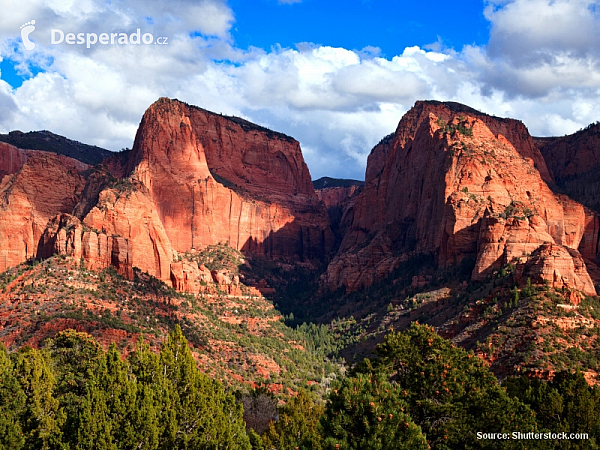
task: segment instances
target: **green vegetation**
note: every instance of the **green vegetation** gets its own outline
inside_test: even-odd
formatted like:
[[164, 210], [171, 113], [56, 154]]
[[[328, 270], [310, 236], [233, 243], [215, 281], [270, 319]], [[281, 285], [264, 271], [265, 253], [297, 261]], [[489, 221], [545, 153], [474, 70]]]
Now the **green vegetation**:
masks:
[[536, 418], [541, 431], [576, 433], [588, 433], [590, 440], [562, 442], [562, 446], [548, 444], [547, 448], [560, 448], [573, 450], [598, 448], [600, 441], [600, 389], [590, 386], [581, 372], [558, 372], [550, 382], [524, 377], [507, 379], [504, 384], [510, 397], [517, 398], [530, 406], [536, 413]]
[[[199, 371], [196, 362], [180, 327], [175, 327], [157, 354], [141, 338], [134, 350], [124, 359], [113, 343], [106, 352], [88, 334], [67, 330], [59, 333], [38, 351], [28, 346], [10, 354], [0, 345], [0, 449], [270, 449], [355, 450], [418, 449], [449, 449], [596, 448], [600, 432], [600, 391], [589, 386], [581, 373], [558, 373], [551, 382], [521, 378], [509, 379], [501, 386], [482, 360], [437, 335], [432, 327], [413, 324], [406, 332], [390, 332], [376, 350], [376, 357], [358, 364], [349, 375], [334, 381], [324, 403], [315, 392], [301, 390], [275, 413], [273, 396], [262, 387], [247, 395], [238, 395], [238, 401], [222, 384]], [[498, 441], [477, 439], [477, 431], [487, 432], [544, 431], [590, 433], [588, 441]]]
[[106, 353], [87, 335], [70, 330], [60, 333], [41, 350], [25, 347], [9, 356], [3, 346], [0, 351], [0, 448], [13, 450], [28, 449], [251, 449], [245, 430], [241, 407], [219, 382], [200, 372], [180, 328], [176, 327], [157, 354], [150, 351], [149, 346], [140, 341], [136, 350], [124, 359], [113, 344]]
[[240, 266], [244, 263], [245, 258], [241, 252], [231, 247], [226, 243], [224, 244], [217, 244], [208, 246], [198, 253], [185, 253], [183, 258], [187, 260], [196, 262], [200, 264], [204, 264], [209, 270], [218, 270], [225, 269], [231, 274], [238, 274]]
[[293, 450], [297, 448], [316, 450], [321, 449], [322, 438], [318, 428], [320, 419], [323, 414], [325, 409], [323, 405], [318, 403], [305, 391], [300, 391], [297, 396], [291, 399], [285, 406], [280, 409], [278, 420], [271, 423], [268, 429], [264, 434], [261, 440], [266, 449], [276, 448], [282, 450]]
[[493, 448], [496, 444], [476, 439], [476, 432], [483, 430], [487, 432], [532, 431], [537, 428], [529, 407], [510, 397], [498, 383], [495, 377], [484, 364], [482, 360], [438, 336], [431, 327], [413, 324], [405, 333], [390, 333], [376, 351], [378, 359], [360, 364], [356, 373], [380, 374], [386, 377], [402, 391], [407, 405], [406, 411], [415, 423], [420, 426], [432, 448]]
[[458, 123], [455, 124], [453, 120], [451, 123], [446, 122], [443, 118], [439, 117], [437, 121], [438, 126], [440, 126], [442, 133], [454, 134], [456, 132], [463, 135], [471, 137], [472, 135], [472, 128], [467, 128], [464, 116], [458, 116]]
[[[152, 347], [157, 347], [177, 325], [181, 328], [186, 339], [191, 343], [200, 368], [232, 389], [239, 389], [247, 383], [264, 384], [272, 388], [278, 399], [287, 398], [290, 392], [306, 389], [315, 393], [322, 393], [339, 372], [342, 364], [326, 357], [346, 342], [335, 337], [326, 325], [308, 325], [294, 329], [287, 326], [280, 314], [269, 301], [240, 284], [241, 296], [230, 296], [217, 284], [202, 286], [207, 291], [196, 295], [178, 292], [153, 277], [134, 268], [134, 281], [123, 278], [111, 267], [98, 273], [81, 267], [80, 260], [57, 256], [41, 262], [31, 260], [0, 275], [0, 287], [16, 298], [27, 298], [21, 301], [0, 303], [0, 314], [19, 326], [5, 328], [5, 332], [16, 332], [11, 351], [27, 344], [35, 345], [54, 335], [55, 324], [61, 327], [77, 327], [104, 343], [107, 335], [112, 337], [120, 351], [127, 353], [133, 350], [137, 335], [143, 334]], [[241, 254], [223, 243], [190, 255], [214, 267], [223, 267], [231, 275], [241, 262]]]
[[390, 383], [381, 375], [360, 373], [355, 376], [344, 380], [341, 384], [330, 396], [326, 412], [322, 420], [322, 430], [324, 437], [324, 448], [335, 449], [337, 444], [341, 448], [357, 450], [424, 450], [429, 448], [427, 441], [420, 427], [413, 422], [407, 412], [408, 406], [404, 399], [402, 389], [397, 383]]

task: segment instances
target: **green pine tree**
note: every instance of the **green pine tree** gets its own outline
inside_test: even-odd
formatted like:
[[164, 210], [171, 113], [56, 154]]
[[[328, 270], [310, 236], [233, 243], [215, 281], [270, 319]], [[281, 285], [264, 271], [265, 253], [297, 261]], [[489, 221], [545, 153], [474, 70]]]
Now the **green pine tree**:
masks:
[[78, 432], [80, 427], [79, 420], [83, 403], [86, 396], [89, 380], [97, 370], [99, 361], [104, 356], [104, 349], [88, 334], [69, 329], [60, 332], [53, 338], [46, 341], [45, 347], [50, 353], [53, 371], [56, 376], [56, 381], [54, 393], [66, 415], [66, 420], [63, 426], [63, 442], [72, 448], [76, 447]]
[[315, 450], [321, 450], [322, 438], [318, 429], [319, 421], [323, 414], [325, 409], [323, 405], [315, 403], [307, 391], [301, 390], [296, 397], [290, 399], [284, 407], [280, 409], [278, 420], [271, 423], [269, 427], [263, 436], [265, 448], [269, 449], [274, 448], [282, 450], [293, 450], [296, 448]]
[[65, 414], [59, 407], [59, 402], [53, 395], [55, 384], [55, 378], [50, 367], [49, 356], [48, 352], [36, 350], [30, 347], [25, 347], [11, 355], [14, 362], [14, 373], [26, 396], [26, 406], [21, 420], [21, 424], [25, 439], [24, 449], [46, 450], [62, 448], [62, 435], [61, 428], [65, 420]]
[[24, 411], [26, 398], [24, 393], [13, 372], [13, 366], [5, 347], [0, 342], [0, 450], [20, 450], [23, 446], [25, 441], [21, 427], [20, 418]]
[[[160, 449], [241, 449], [251, 449], [242, 418], [242, 409], [233, 396], [225, 392], [220, 382], [213, 380], [199, 371], [180, 327], [178, 325], [167, 339], [160, 352], [160, 360], [161, 372], [168, 381], [166, 387], [170, 392], [167, 398], [169, 404], [166, 408], [167, 417], [175, 420], [166, 426], [160, 439]], [[173, 416], [168, 412], [169, 408], [173, 409]]]
[[414, 324], [404, 333], [391, 332], [375, 352], [380, 357], [372, 362], [368, 360], [357, 368], [358, 372], [383, 374], [402, 390], [408, 406], [407, 413], [422, 429], [432, 449], [461, 448], [521, 448], [521, 442], [502, 442], [476, 439], [477, 431], [495, 432], [532, 431], [537, 429], [534, 414], [528, 406], [515, 398], [511, 398], [483, 362], [478, 358], [437, 335], [432, 327]]
[[357, 376], [344, 379], [341, 385], [331, 393], [325, 414], [321, 420], [322, 433], [325, 437], [324, 448], [334, 450], [337, 444], [340, 449], [357, 450], [428, 450], [428, 443], [419, 426], [414, 423], [407, 413], [408, 407], [400, 386], [389, 383], [381, 374], [357, 374]]

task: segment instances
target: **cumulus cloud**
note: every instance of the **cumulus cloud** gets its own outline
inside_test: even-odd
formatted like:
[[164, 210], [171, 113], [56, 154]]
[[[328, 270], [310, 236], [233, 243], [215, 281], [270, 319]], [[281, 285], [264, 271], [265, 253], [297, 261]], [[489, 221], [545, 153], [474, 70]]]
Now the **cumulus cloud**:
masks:
[[492, 2], [485, 8], [485, 16], [491, 23], [490, 41], [485, 48], [469, 48], [465, 54], [479, 71], [486, 89], [497, 88], [512, 96], [543, 97], [555, 90], [561, 90], [565, 95], [569, 89], [596, 90], [600, 88], [600, 2], [587, 0], [514, 0], [506, 2]]
[[[219, 113], [238, 115], [299, 139], [313, 177], [328, 176], [363, 178], [368, 152], [384, 136], [394, 131], [401, 116], [419, 99], [457, 100], [488, 113], [522, 119], [536, 135], [567, 134], [599, 119], [600, 82], [597, 2], [578, 0], [519, 0], [490, 2], [484, 12], [491, 24], [490, 41], [486, 46], [449, 49], [439, 45], [406, 48], [401, 54], [385, 59], [377, 47], [354, 50], [300, 42], [295, 48], [238, 49], [229, 34], [235, 16], [224, 0], [179, 0], [169, 3], [126, 0], [109, 4], [99, 0], [47, 0], [26, 2], [12, 14], [0, 16], [0, 55], [11, 60], [25, 74], [32, 66], [42, 70], [15, 89], [0, 80], [0, 131], [46, 129], [82, 141], [115, 150], [131, 146], [142, 112], [161, 95], [177, 98]], [[66, 32], [131, 32], [138, 28], [157, 36], [169, 36], [169, 45], [83, 46], [49, 45], [49, 29], [59, 28]], [[35, 51], [23, 53], [19, 48], [19, 25], [36, 18]], [[0, 0], [0, 8], [5, 6], [14, 0]]]

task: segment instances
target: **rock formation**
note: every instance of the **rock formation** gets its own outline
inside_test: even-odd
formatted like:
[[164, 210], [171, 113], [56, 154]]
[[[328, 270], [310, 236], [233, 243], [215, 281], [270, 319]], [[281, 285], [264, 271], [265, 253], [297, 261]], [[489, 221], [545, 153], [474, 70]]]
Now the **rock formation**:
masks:
[[89, 229], [83, 225], [79, 219], [68, 214], [59, 214], [50, 220], [39, 242], [37, 258], [47, 258], [55, 254], [66, 255], [77, 259], [81, 259], [88, 269], [95, 270], [103, 270], [110, 266], [114, 266], [118, 272], [129, 279], [133, 279], [132, 252], [132, 246], [129, 240], [120, 236], [108, 235], [104, 232]]
[[316, 190], [317, 197], [324, 203], [327, 209], [339, 207], [343, 207], [348, 200], [361, 188], [357, 185], [352, 185], [345, 187], [334, 187], [319, 189]]
[[594, 286], [592, 280], [587, 272], [585, 264], [578, 251], [562, 246], [550, 243], [545, 243], [538, 247], [531, 255], [524, 264], [518, 266], [517, 279], [521, 283], [529, 278], [531, 282], [541, 284], [547, 281], [553, 287], [558, 289], [565, 288], [578, 290], [588, 294], [594, 294]]
[[567, 177], [580, 175], [588, 172], [593, 169], [600, 167], [600, 123], [595, 123], [572, 135], [562, 137], [534, 138], [536, 144], [542, 154], [547, 165], [557, 179], [563, 179]]
[[585, 260], [600, 265], [600, 239], [599, 232], [600, 210], [600, 123], [595, 123], [572, 135], [560, 137], [542, 138], [535, 138], [536, 143], [544, 157], [548, 166], [553, 173], [556, 183], [560, 190], [590, 209], [585, 211], [585, 233], [579, 249]]
[[[418, 102], [401, 120], [395, 134], [382, 140], [369, 155], [364, 189], [354, 200], [351, 222], [336, 256], [329, 266], [323, 280], [330, 289], [344, 288], [353, 290], [382, 279], [403, 260], [417, 254], [434, 254], [442, 267], [457, 264], [464, 258], [473, 258], [476, 262], [472, 277], [479, 280], [505, 263], [524, 262], [544, 243], [554, 244], [573, 258], [578, 258], [576, 253], [590, 227], [583, 207], [567, 197], [556, 197], [545, 182], [554, 179], [523, 123], [514, 120], [491, 117], [457, 103]], [[562, 279], [589, 294], [596, 292], [588, 277], [576, 284], [574, 276], [561, 272]]]
[[314, 192], [307, 167], [303, 160], [298, 142], [287, 136], [264, 129], [241, 119], [225, 117], [169, 99], [160, 99], [148, 109], [141, 122], [130, 158], [128, 168], [131, 180], [137, 180], [146, 187], [174, 250], [183, 252], [221, 242], [248, 253], [273, 258], [287, 258], [298, 261], [322, 260], [332, 247], [333, 239], [325, 209]]
[[70, 213], [77, 203], [85, 182], [79, 171], [87, 169], [87, 165], [73, 159], [51, 153], [39, 151], [21, 150], [7, 144], [0, 143], [0, 164], [3, 176], [0, 183], [0, 272], [36, 255], [38, 243], [49, 220], [58, 213]]
[[310, 263], [322, 261], [332, 248], [334, 239], [325, 207], [315, 193], [297, 141], [238, 118], [221, 116], [174, 100], [160, 99], [144, 115], [132, 150], [109, 156], [103, 165], [91, 169], [88, 165], [64, 156], [40, 151], [23, 150], [0, 142], [0, 168], [2, 200], [0, 206], [0, 270], [13, 266], [32, 256], [47, 257], [57, 252], [83, 258], [89, 268], [102, 268], [110, 264], [131, 278], [133, 266], [181, 289], [194, 291], [192, 284], [207, 277], [201, 267], [173, 264], [173, 255], [219, 243], [227, 243], [235, 249], [263, 257]]
[[363, 186], [356, 184], [345, 186], [327, 187], [316, 190], [317, 196], [326, 206], [332, 230], [336, 239], [336, 243], [338, 246], [352, 221], [349, 219], [353, 206], [353, 199], [360, 191]]

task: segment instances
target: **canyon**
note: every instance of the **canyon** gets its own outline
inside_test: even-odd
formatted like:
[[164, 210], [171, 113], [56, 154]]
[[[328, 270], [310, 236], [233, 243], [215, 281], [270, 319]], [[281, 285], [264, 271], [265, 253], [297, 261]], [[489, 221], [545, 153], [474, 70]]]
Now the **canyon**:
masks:
[[[600, 285], [600, 216], [598, 208], [600, 129], [596, 123], [573, 135], [556, 138], [535, 138], [520, 121], [491, 116], [455, 102], [419, 101], [401, 119], [395, 132], [383, 138], [369, 154], [364, 181], [324, 178], [313, 182], [297, 140], [239, 118], [220, 115], [176, 100], [160, 98], [142, 116], [132, 149], [112, 154], [47, 132], [11, 133], [0, 138], [0, 272], [4, 273], [0, 337], [7, 345], [38, 344], [51, 333], [69, 326], [92, 332], [104, 343], [108, 335], [131, 347], [137, 329], [163, 335], [174, 322], [181, 323], [207, 354], [224, 344], [217, 338], [225, 328], [233, 336], [239, 328], [259, 335], [265, 330], [276, 337], [279, 311], [298, 324], [317, 318], [323, 322], [340, 320], [359, 337], [347, 360], [369, 353], [387, 325], [403, 329], [416, 320], [428, 321], [444, 336], [475, 350], [501, 374], [508, 360], [516, 367], [539, 367], [514, 360], [540, 325], [551, 338], [553, 324], [597, 324], [591, 300]], [[226, 372], [244, 349], [223, 350], [222, 369]], [[490, 317], [512, 330], [508, 341], [489, 323]], [[475, 343], [489, 339], [489, 352]], [[205, 320], [218, 310], [218, 322]], [[254, 320], [269, 309], [269, 319]], [[287, 339], [292, 350], [296, 344], [291, 333]], [[519, 291], [528, 301], [519, 304]]]
[[[141, 121], [132, 150], [104, 157], [102, 165], [93, 166], [68, 156], [40, 150], [21, 149], [0, 141], [0, 169], [3, 204], [0, 212], [0, 270], [4, 270], [32, 257], [47, 258], [59, 252], [83, 259], [90, 268], [99, 269], [113, 265], [119, 273], [131, 278], [134, 266], [168, 284], [189, 289], [203, 279], [198, 267], [176, 265], [178, 260], [209, 245], [223, 243], [250, 256], [318, 266], [338, 247], [320, 282], [327, 289], [353, 291], [383, 280], [398, 264], [417, 254], [433, 254], [442, 267], [460, 264], [464, 259], [473, 260], [472, 280], [480, 280], [507, 264], [523, 265], [518, 273], [530, 273], [533, 267], [545, 267], [531, 275], [539, 282], [546, 281], [594, 295], [596, 291], [590, 273], [597, 279], [600, 235], [598, 214], [563, 194], [553, 192], [550, 187], [586, 174], [600, 163], [597, 124], [570, 138], [533, 138], [520, 121], [490, 116], [463, 105], [449, 102], [419, 102], [403, 117], [394, 133], [384, 138], [369, 154], [365, 182], [341, 182], [323, 178], [316, 192], [297, 140], [238, 118], [219, 115], [179, 101], [162, 98], [149, 107]], [[37, 137], [13, 132], [7, 136], [21, 139]], [[558, 264], [549, 262], [550, 254], [561, 253]], [[80, 147], [67, 140], [71, 154]], [[535, 251], [550, 243], [553, 251]], [[534, 253], [537, 262], [528, 264]]]

